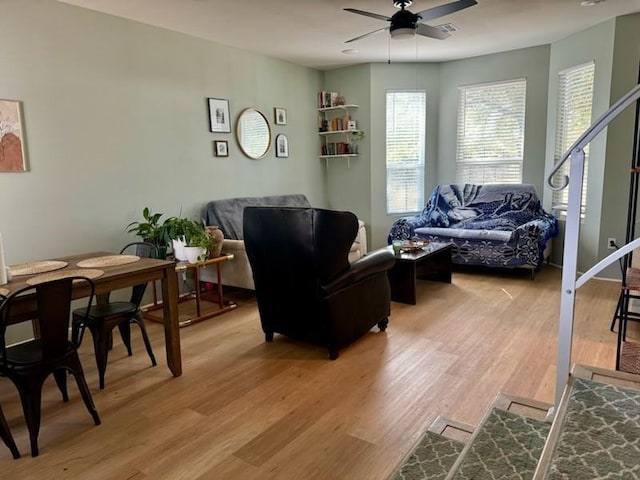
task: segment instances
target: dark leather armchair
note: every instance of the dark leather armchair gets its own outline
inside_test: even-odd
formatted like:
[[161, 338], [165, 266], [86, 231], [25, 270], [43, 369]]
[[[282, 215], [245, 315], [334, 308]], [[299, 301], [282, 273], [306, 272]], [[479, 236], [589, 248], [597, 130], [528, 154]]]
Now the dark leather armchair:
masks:
[[262, 326], [267, 341], [271, 341], [275, 332], [295, 338], [327, 346], [331, 360], [337, 358], [339, 349], [359, 338], [377, 324], [382, 332], [386, 329], [390, 312], [390, 292], [387, 271], [395, 262], [393, 254], [385, 250], [375, 251], [350, 264], [348, 260], [349, 251], [358, 231], [358, 221], [353, 213], [309, 208], [246, 207], [243, 222], [246, 251], [252, 268]]

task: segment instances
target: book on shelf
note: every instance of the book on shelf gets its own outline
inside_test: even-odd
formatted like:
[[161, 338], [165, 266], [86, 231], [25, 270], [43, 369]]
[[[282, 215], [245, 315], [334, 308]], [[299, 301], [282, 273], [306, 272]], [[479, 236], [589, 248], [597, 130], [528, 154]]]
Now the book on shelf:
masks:
[[[349, 120], [349, 115], [344, 115], [346, 116], [333, 118], [328, 120], [322, 117], [319, 117], [318, 122], [318, 126], [319, 132], [329, 132], [351, 130], [355, 130], [355, 122]], [[349, 125], [353, 125], [350, 128]]]
[[338, 92], [324, 91], [320, 91], [318, 94], [318, 108], [326, 108], [338, 106], [344, 104], [344, 98]]
[[338, 155], [357, 154], [357, 144], [350, 143], [344, 142], [332, 142], [321, 145], [321, 155], [325, 156], [334, 155]]

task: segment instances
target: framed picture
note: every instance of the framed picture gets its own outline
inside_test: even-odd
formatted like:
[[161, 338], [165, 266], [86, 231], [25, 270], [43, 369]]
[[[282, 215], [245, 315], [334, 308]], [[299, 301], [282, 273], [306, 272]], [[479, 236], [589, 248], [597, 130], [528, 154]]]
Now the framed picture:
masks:
[[274, 121], [276, 125], [285, 125], [287, 124], [286, 113], [286, 109], [282, 108], [276, 108], [278, 107], [274, 108]]
[[216, 140], [215, 142], [214, 140], [214, 146], [215, 156], [218, 157], [227, 157], [229, 156], [228, 147], [228, 143], [229, 142], [225, 141]]
[[282, 134], [278, 134], [275, 141], [276, 149], [276, 157], [285, 158], [289, 156], [289, 148], [288, 139], [286, 135]]
[[23, 129], [21, 115], [21, 102], [13, 100], [0, 99], [0, 172], [23, 172], [27, 171]]
[[208, 102], [210, 125], [210, 131], [218, 133], [231, 133], [231, 126], [229, 108], [229, 101], [225, 99], [212, 98], [208, 98]]

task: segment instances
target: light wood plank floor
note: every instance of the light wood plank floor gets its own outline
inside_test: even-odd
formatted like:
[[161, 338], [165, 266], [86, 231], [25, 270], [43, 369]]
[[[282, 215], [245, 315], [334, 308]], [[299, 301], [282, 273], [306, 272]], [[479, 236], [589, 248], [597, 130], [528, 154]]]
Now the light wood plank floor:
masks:
[[[100, 392], [89, 340], [84, 342], [80, 354], [103, 425], [94, 427], [74, 385], [70, 385], [71, 402], [63, 405], [52, 378], [45, 384], [39, 458], [29, 457], [28, 438], [17, 394], [9, 380], [0, 378], [0, 401], [23, 457], [15, 461], [0, 444], [0, 478], [7, 479], [306, 479], [386, 479], [438, 414], [475, 425], [499, 391], [549, 402], [553, 400], [560, 279], [560, 270], [547, 266], [532, 282], [527, 273], [454, 272], [452, 285], [419, 281], [417, 307], [393, 303], [388, 332], [374, 330], [341, 353], [337, 361], [329, 362], [325, 349], [300, 343], [277, 335], [272, 345], [264, 342], [254, 297], [241, 294], [237, 310], [181, 330], [184, 376], [173, 379], [166, 368], [161, 324], [148, 323], [159, 367], [151, 368], [138, 334], [134, 329], [134, 357], [128, 357], [118, 337], [110, 357], [105, 390]], [[591, 281], [578, 292], [574, 350], [575, 362], [610, 368], [614, 366], [615, 334], [608, 331], [620, 286], [615, 282]]]

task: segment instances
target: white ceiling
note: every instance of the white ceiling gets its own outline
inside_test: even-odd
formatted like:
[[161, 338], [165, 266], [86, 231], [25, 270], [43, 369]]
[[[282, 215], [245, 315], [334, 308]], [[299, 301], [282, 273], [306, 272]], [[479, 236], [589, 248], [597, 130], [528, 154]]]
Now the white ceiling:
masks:
[[[378, 33], [345, 46], [345, 40], [385, 26], [386, 22], [346, 12], [342, 8], [350, 7], [390, 16], [396, 12], [392, 0], [78, 0], [59, 0], [64, 2], [211, 40], [220, 43], [280, 58], [298, 64], [323, 69], [349, 64], [387, 61], [389, 54], [392, 61], [444, 61], [550, 43], [616, 16], [640, 11], [640, 0], [611, 0], [588, 7], [582, 7], [579, 0], [479, 0], [477, 5], [430, 22], [433, 26], [451, 22], [460, 30], [444, 41], [417, 36], [414, 40], [390, 40], [387, 32]], [[409, 10], [416, 12], [451, 1], [447, 0], [415, 0]], [[349, 56], [340, 52], [347, 48], [357, 48], [358, 52]]]

